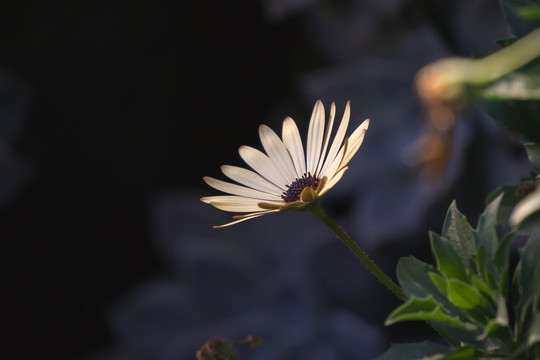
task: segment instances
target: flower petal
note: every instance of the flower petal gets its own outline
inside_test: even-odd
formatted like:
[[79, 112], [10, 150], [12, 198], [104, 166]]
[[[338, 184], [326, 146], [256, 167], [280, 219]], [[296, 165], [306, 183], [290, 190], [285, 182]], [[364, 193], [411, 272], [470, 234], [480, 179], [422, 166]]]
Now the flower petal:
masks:
[[243, 186], [223, 181], [209, 177], [203, 177], [203, 180], [210, 186], [220, 191], [234, 195], [258, 199], [262, 200], [279, 201], [281, 200], [280, 196], [270, 194], [262, 191], [256, 190]]
[[344, 167], [334, 175], [334, 177], [324, 185], [319, 194], [319, 197], [323, 195], [329, 190], [336, 184], [337, 184], [344, 174], [348, 169], [348, 167]]
[[336, 107], [334, 101], [331, 105], [330, 115], [329, 117], [328, 124], [327, 124], [323, 141], [323, 147], [321, 153], [321, 154], [317, 167], [317, 169], [313, 175], [317, 177], [318, 177], [319, 172], [321, 171], [324, 164], [325, 157], [328, 147], [329, 141], [333, 127], [334, 120], [336, 111]]
[[201, 202], [202, 201], [211, 205], [219, 209], [224, 211], [235, 212], [247, 212], [258, 211], [262, 210], [257, 204], [262, 201], [258, 199], [247, 198], [239, 196], [227, 196], [213, 196], [201, 198]]
[[284, 121], [282, 131], [283, 142], [289, 153], [291, 157], [294, 164], [296, 170], [296, 174], [298, 178], [302, 177], [306, 172], [306, 168], [304, 151], [303, 146], [299, 132], [295, 122], [292, 118], [288, 117]]
[[344, 156], [340, 165], [338, 171], [343, 167], [346, 166], [359, 149], [364, 139], [370, 121], [371, 120], [367, 119], [357, 128], [349, 138], [348, 142], [348, 146], [345, 152]]
[[233, 217], [237, 219], [237, 220], [221, 225], [217, 226], [213, 226], [213, 228], [221, 228], [230, 226], [241, 222], [265, 215], [278, 212], [278, 210], [267, 210], [269, 211], [265, 211], [254, 213], [248, 214], [237, 217]]
[[279, 196], [283, 193], [283, 190], [278, 187], [262, 177], [258, 174], [250, 170], [244, 168], [233, 166], [228, 165], [224, 165], [220, 168], [224, 174], [231, 179], [239, 183], [248, 187], [274, 195]]
[[318, 162], [320, 158], [324, 133], [324, 107], [319, 99], [318, 99], [313, 110], [308, 129], [307, 148], [307, 171], [314, 175], [317, 169]]
[[334, 161], [330, 163], [328, 163], [328, 167], [325, 169], [325, 173], [320, 174], [320, 176], [326, 177], [330, 179], [337, 173], [340, 167], [340, 164], [342, 164], [343, 159], [348, 147], [348, 138], [346, 138], [343, 145], [336, 156], [335, 157]]
[[282, 174], [288, 181], [289, 184], [297, 178], [296, 171], [290, 155], [277, 134], [266, 125], [261, 125], [259, 128], [259, 135], [263, 146], [270, 159], [272, 160]]
[[335, 161], [344, 139], [349, 122], [350, 116], [350, 101], [348, 101], [340, 124], [333, 141], [325, 161], [320, 172], [319, 173], [318, 177], [328, 176], [332, 176], [328, 170], [331, 165]]
[[281, 174], [276, 167], [274, 163], [269, 157], [259, 150], [248, 146], [241, 146], [239, 149], [239, 153], [243, 160], [254, 170], [262, 176], [271, 182], [279, 187], [283, 190], [287, 190], [285, 186], [289, 183]]

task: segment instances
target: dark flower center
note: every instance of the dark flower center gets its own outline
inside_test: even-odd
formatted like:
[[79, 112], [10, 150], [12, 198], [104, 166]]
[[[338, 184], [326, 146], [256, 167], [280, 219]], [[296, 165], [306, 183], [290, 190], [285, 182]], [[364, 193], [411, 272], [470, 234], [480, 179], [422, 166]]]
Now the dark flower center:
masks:
[[286, 203], [294, 202], [300, 200], [300, 195], [303, 189], [307, 187], [311, 187], [312, 189], [316, 190], [319, 184], [320, 180], [309, 173], [305, 174], [300, 178], [296, 178], [290, 185], [286, 185], [287, 190], [282, 193], [281, 197], [284, 201]]

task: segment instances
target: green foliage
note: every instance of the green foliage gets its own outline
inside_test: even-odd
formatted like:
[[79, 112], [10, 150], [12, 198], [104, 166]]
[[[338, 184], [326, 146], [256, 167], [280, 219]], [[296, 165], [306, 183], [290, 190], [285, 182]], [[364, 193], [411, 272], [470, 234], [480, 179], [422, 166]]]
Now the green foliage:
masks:
[[540, 144], [534, 143], [526, 143], [524, 145], [526, 149], [528, 154], [529, 160], [536, 171], [538, 173], [540, 173]]
[[[534, 174], [531, 178], [525, 180], [518, 184], [512, 185], [503, 185], [495, 190], [488, 196], [487, 201], [490, 202], [498, 196], [503, 195], [498, 217], [499, 224], [507, 227], [516, 226], [520, 229], [540, 229], [540, 177]], [[532, 167], [537, 173], [540, 172], [540, 143], [524, 143]]]
[[[500, 4], [514, 37], [496, 41], [503, 50], [483, 63], [490, 66], [489, 72], [499, 75], [489, 78], [489, 83], [470, 81], [470, 93], [479, 105], [499, 124], [507, 129], [518, 139], [524, 142], [533, 171], [530, 177], [517, 184], [501, 186], [488, 196], [486, 208], [474, 229], [453, 202], [448, 210], [441, 234], [430, 233], [430, 242], [436, 266], [425, 263], [413, 257], [402, 258], [397, 265], [397, 278], [408, 300], [389, 315], [385, 323], [389, 325], [405, 321], [418, 320], [427, 322], [441, 334], [453, 347], [443, 347], [426, 342], [414, 344], [395, 345], [377, 360], [452, 359], [480, 359], [485, 358], [527, 360], [540, 359], [540, 175], [540, 69], [540, 59], [537, 51], [540, 45], [540, 0], [499, 0]], [[520, 260], [513, 269], [509, 260], [515, 238], [526, 243], [519, 252]], [[504, 65], [518, 64], [504, 71]]]
[[540, 113], [540, 100], [513, 100], [515, 101], [488, 98], [484, 98], [480, 103], [481, 107], [500, 125], [506, 128], [520, 140], [529, 141], [540, 143], [540, 120], [537, 115]]
[[502, 206], [504, 193], [500, 194], [490, 202], [479, 219], [477, 228], [473, 229], [453, 202], [448, 211], [441, 235], [430, 233], [431, 245], [437, 265], [433, 266], [411, 257], [401, 259], [397, 268], [398, 280], [408, 300], [392, 312], [385, 321], [387, 325], [404, 321], [419, 320], [428, 322], [452, 343], [455, 348], [443, 348], [427, 343], [394, 346], [377, 360], [394, 359], [467, 359], [490, 358], [531, 360], [537, 358], [540, 345], [540, 260], [540, 231], [531, 233], [520, 253], [521, 259], [514, 273], [511, 297], [509, 289], [510, 251], [517, 232], [511, 231], [501, 237], [498, 231], [498, 213]]
[[540, 1], [536, 0], [500, 0], [500, 4], [504, 14], [513, 34], [519, 37], [521, 37], [527, 34], [531, 31], [540, 26], [540, 19], [538, 16], [538, 11], [540, 8]]
[[[537, 58], [525, 66], [498, 79], [477, 92], [479, 104], [496, 122], [505, 127], [518, 138], [525, 141], [540, 143], [540, 95], [540, 59]], [[500, 0], [501, 7], [512, 31], [516, 38], [502, 39], [497, 42], [501, 47], [509, 46], [532, 31], [540, 27], [540, 0]], [[520, 55], [509, 53], [508, 57]], [[537, 45], [540, 48], [540, 41], [536, 41]]]
[[423, 343], [409, 344], [392, 344], [391, 348], [384, 354], [375, 360], [399, 360], [434, 359], [443, 359], [445, 354], [451, 351], [441, 346], [427, 342], [421, 342]]

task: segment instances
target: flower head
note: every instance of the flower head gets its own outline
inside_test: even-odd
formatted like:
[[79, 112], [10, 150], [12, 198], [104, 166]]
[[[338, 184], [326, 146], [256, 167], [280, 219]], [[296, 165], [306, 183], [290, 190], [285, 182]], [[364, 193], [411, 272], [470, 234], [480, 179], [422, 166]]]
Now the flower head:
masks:
[[289, 116], [283, 121], [282, 140], [275, 132], [265, 125], [259, 126], [259, 135], [266, 154], [249, 146], [241, 146], [239, 150], [240, 156], [254, 171], [234, 166], [224, 165], [220, 168], [226, 176], [238, 184], [223, 181], [209, 177], [202, 178], [208, 185], [229, 195], [203, 197], [202, 201], [224, 211], [246, 213], [234, 216], [234, 221], [217, 227], [224, 227], [267, 214], [283, 211], [304, 209], [317, 200], [336, 184], [348, 169], [347, 165], [361, 145], [369, 125], [370, 119], [365, 120], [349, 137], [345, 138], [350, 116], [350, 102], [347, 103], [342, 120], [329, 147], [336, 110], [332, 102], [328, 123], [325, 126], [325, 111], [322, 102], [317, 100], [311, 118], [308, 130], [306, 155], [296, 123]]

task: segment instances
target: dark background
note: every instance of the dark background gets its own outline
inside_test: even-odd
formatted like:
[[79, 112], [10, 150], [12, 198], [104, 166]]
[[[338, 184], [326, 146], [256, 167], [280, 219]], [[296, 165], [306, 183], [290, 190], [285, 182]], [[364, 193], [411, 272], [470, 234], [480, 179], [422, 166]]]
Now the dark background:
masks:
[[[60, 359], [76, 359], [115, 342], [105, 319], [109, 304], [138, 282], [164, 270], [152, 246], [149, 224], [149, 197], [158, 191], [186, 187], [203, 194], [202, 175], [218, 176], [218, 165], [237, 159], [235, 148], [241, 144], [257, 144], [256, 127], [260, 122], [279, 121], [285, 114], [307, 117], [315, 100], [298, 92], [297, 76], [355, 57], [354, 53], [329, 56], [314, 35], [308, 9], [291, 13], [287, 17], [268, 16], [261, 1], [239, 1], [163, 1], [159, 2], [79, 1], [23, 1], [3, 4], [0, 13], [0, 66], [4, 79], [4, 107], [16, 115], [4, 119], [14, 130], [5, 143], [11, 152], [4, 176], [14, 181], [0, 209], [0, 227], [4, 272], [7, 278], [2, 287], [4, 328], [9, 335], [0, 351], [17, 359], [30, 359], [36, 356]], [[375, 12], [377, 38], [358, 33], [358, 51], [388, 53], [394, 38], [425, 23], [434, 27], [451, 53], [470, 55], [472, 50], [462, 34], [452, 31], [460, 14], [451, 1], [397, 1], [387, 6], [398, 8], [388, 16]], [[335, 11], [346, 9], [352, 2], [321, 2], [316, 6]], [[491, 49], [491, 41], [478, 42]], [[370, 6], [358, 1], [369, 12]]]
[[111, 341], [104, 319], [104, 307], [147, 274], [159, 271], [160, 265], [150, 246], [148, 223], [148, 199], [151, 191], [188, 185], [200, 186], [205, 171], [217, 168], [227, 154], [219, 150], [224, 143], [230, 143], [228, 155], [233, 155], [235, 146], [241, 142], [240, 128], [263, 115], [276, 99], [286, 97], [290, 84], [289, 71], [282, 55], [289, 50], [281, 32], [263, 21], [259, 5], [256, 1], [226, 2], [193, 1], [187, 2], [60, 2], [22, 1], [0, 11], [1, 51], [0, 66], [18, 77], [25, 87], [27, 102], [18, 139], [12, 144], [28, 166], [28, 176], [20, 192], [1, 208], [0, 223], [5, 270], [9, 280], [2, 292], [8, 303], [6, 307], [10, 337], [2, 351], [14, 352], [20, 360], [35, 353], [58, 359], [73, 358]]

